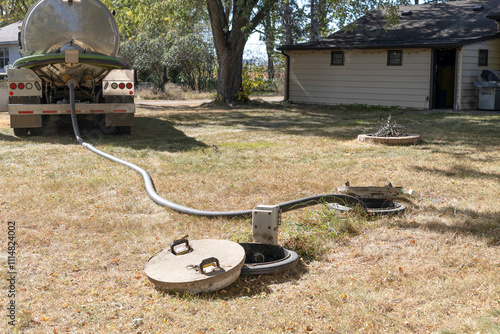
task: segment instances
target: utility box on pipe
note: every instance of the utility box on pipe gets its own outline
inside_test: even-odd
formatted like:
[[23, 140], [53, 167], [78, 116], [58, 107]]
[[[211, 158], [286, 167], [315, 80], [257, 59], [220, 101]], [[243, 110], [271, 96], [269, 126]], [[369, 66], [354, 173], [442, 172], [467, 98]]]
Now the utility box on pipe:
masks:
[[275, 206], [259, 205], [252, 212], [253, 241], [257, 243], [261, 243], [273, 245], [278, 245], [278, 228], [280, 224], [281, 218], [281, 210]]

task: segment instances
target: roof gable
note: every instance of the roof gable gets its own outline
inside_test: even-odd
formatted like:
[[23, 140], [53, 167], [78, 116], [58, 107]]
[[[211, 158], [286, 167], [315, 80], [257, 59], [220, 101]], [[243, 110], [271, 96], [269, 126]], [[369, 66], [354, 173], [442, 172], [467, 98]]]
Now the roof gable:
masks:
[[356, 26], [354, 30], [340, 30], [321, 41], [281, 46], [282, 50], [319, 49], [384, 48], [443, 47], [459, 47], [467, 44], [500, 37], [498, 26], [494, 19], [500, 12], [498, 0], [477, 0], [475, 1], [458, 1], [436, 4], [428, 4], [408, 6], [400, 6], [399, 24], [387, 30], [385, 28], [384, 9], [377, 9], [359, 19], [355, 22]]
[[22, 25], [22, 21], [19, 21], [0, 28], [0, 42], [1, 44], [12, 43], [18, 43], [18, 35], [19, 31], [20, 31], [18, 27]]

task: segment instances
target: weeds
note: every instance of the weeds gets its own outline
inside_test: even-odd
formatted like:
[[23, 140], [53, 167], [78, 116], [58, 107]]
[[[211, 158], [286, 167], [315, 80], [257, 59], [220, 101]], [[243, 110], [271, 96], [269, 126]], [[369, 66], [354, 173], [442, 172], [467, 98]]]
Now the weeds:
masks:
[[351, 237], [359, 234], [361, 230], [366, 229], [367, 223], [362, 219], [363, 215], [356, 211], [349, 213], [339, 213], [324, 204], [322, 209], [316, 212], [309, 213], [308, 217], [300, 222], [296, 221], [286, 222], [281, 232], [285, 235], [284, 240], [284, 247], [293, 250], [307, 261], [320, 260], [331, 250], [324, 245], [329, 245], [332, 241], [336, 243], [343, 243]]

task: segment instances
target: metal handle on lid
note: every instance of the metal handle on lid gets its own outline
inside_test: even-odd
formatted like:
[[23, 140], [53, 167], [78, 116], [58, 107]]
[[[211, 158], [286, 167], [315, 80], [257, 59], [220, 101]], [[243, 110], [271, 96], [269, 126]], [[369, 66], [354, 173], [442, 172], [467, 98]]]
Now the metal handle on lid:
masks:
[[[184, 239], [179, 239], [172, 242], [170, 248], [172, 254], [176, 255], [180, 255], [188, 253], [193, 250], [189, 243], [187, 239], [183, 238]], [[174, 249], [178, 246], [183, 244], [185, 244], [184, 250], [178, 252]]]
[[206, 267], [213, 266], [216, 268], [221, 269], [220, 264], [218, 259], [214, 257], [212, 257], [202, 260], [199, 266], [199, 269], [202, 274], [206, 274], [205, 269]]

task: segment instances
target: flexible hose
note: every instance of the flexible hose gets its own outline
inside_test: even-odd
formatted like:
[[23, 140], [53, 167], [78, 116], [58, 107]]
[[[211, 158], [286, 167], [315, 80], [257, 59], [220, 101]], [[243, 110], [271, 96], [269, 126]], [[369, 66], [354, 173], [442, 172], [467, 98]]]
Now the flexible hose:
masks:
[[[148, 172], [136, 165], [108, 154], [96, 148], [82, 139], [80, 134], [76, 117], [76, 112], [74, 94], [75, 82], [68, 82], [70, 95], [71, 117], [74, 134], [78, 143], [94, 153], [112, 161], [122, 164], [138, 172], [143, 178], [145, 185], [146, 191], [150, 198], [157, 204], [181, 213], [209, 217], [226, 217], [230, 218], [235, 217], [250, 217], [253, 210], [231, 211], [209, 211], [194, 209], [177, 204], [167, 200], [158, 195], [156, 191], [152, 180]], [[327, 194], [308, 197], [279, 204], [275, 206], [283, 211], [281, 212], [286, 212], [318, 204], [333, 203], [351, 206], [361, 205], [366, 211], [366, 205], [359, 198], [341, 194]]]

